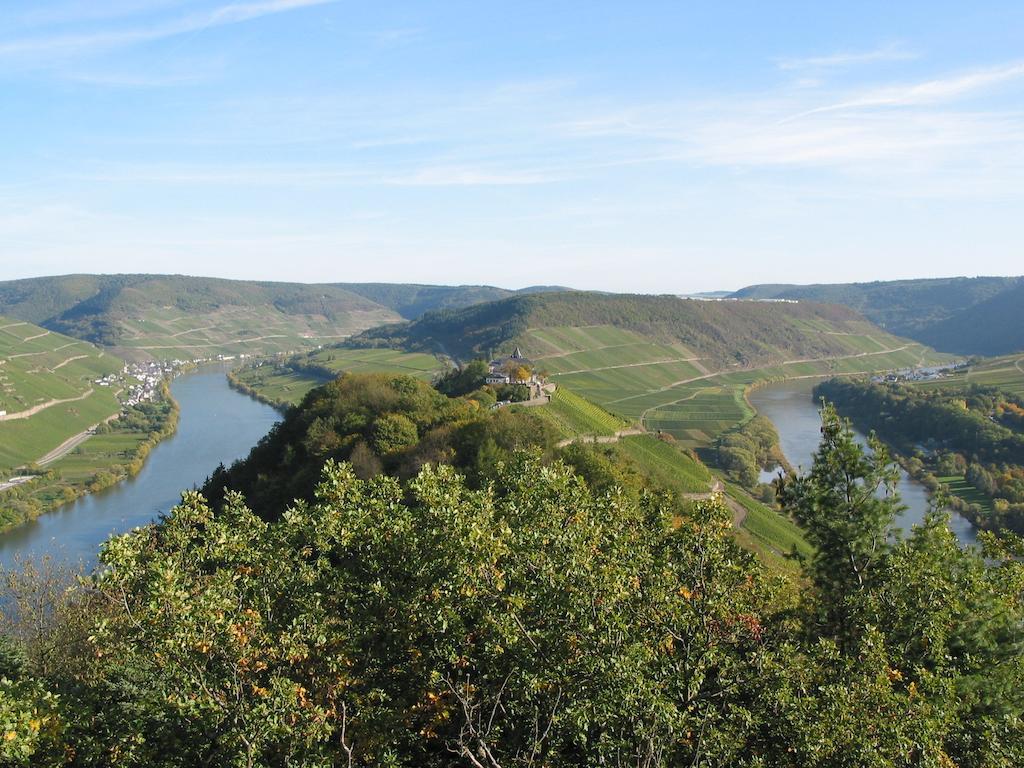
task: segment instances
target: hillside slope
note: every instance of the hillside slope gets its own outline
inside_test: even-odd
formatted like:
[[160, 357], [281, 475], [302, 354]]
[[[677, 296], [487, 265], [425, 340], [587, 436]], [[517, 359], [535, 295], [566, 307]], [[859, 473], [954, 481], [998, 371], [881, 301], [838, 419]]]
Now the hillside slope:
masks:
[[6, 470], [24, 463], [34, 462], [72, 436], [119, 412], [120, 406], [113, 388], [95, 385], [96, 379], [121, 371], [124, 362], [88, 343], [63, 336], [26, 322], [0, 316], [0, 413], [0, 470]]
[[413, 349], [444, 352], [462, 360], [508, 351], [518, 342], [527, 355], [540, 356], [560, 348], [526, 332], [532, 329], [609, 325], [641, 335], [651, 342], [678, 344], [715, 367], [763, 365], [788, 359], [840, 355], [865, 351], [850, 344], [845, 334], [867, 335], [879, 330], [848, 308], [808, 303], [730, 302], [692, 300], [669, 296], [613, 295], [582, 292], [521, 296], [452, 311], [431, 312], [410, 323], [372, 329], [350, 340], [353, 345], [374, 346], [385, 342]]
[[239, 281], [171, 275], [76, 275], [0, 282], [0, 312], [70, 336], [114, 348], [116, 352], [129, 359], [160, 358], [198, 358], [245, 353], [260, 354], [299, 349], [333, 341], [372, 326], [401, 319], [397, 313], [350, 291], [335, 286]]
[[510, 290], [493, 286], [477, 286], [469, 285], [453, 286], [389, 283], [342, 283], [335, 286], [364, 297], [396, 312], [408, 320], [416, 319], [426, 312], [445, 309], [455, 309], [519, 295], [569, 290], [558, 286], [535, 286], [517, 290]]
[[748, 386], [768, 380], [891, 370], [943, 359], [924, 346], [886, 333], [849, 308], [805, 302], [703, 301], [667, 296], [630, 296], [581, 293], [564, 293], [513, 298], [456, 311], [430, 313], [415, 322], [373, 329], [350, 340], [347, 345], [381, 346], [387, 344], [411, 350], [443, 352], [462, 360], [505, 352], [516, 346], [555, 382], [650, 430], [667, 431], [688, 447], [702, 447], [754, 415], [743, 394]]
[[919, 335], [922, 342], [959, 354], [977, 354], [992, 356], [1024, 351], [1024, 282], [1015, 287], [1000, 293], [922, 331]]
[[[1024, 305], [1019, 299], [1024, 277], [956, 277], [948, 278], [862, 283], [801, 285], [771, 284], [749, 286], [731, 294], [731, 298], [754, 299], [784, 299], [841, 304], [855, 309], [876, 324], [894, 334], [911, 338], [944, 351], [972, 354], [1003, 354], [1023, 348], [1011, 330], [1020, 327]], [[983, 335], [972, 335], [971, 329], [962, 326], [973, 321], [972, 309], [981, 307], [995, 301], [993, 310], [980, 310], [978, 317], [991, 317], [997, 323]], [[1008, 298], [1002, 302], [997, 298], [1005, 294]]]

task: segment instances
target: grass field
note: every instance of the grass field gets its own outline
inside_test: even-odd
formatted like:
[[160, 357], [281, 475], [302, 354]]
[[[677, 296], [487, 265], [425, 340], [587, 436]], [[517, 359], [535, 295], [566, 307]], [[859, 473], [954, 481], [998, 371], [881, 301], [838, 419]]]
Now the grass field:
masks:
[[[35, 461], [74, 435], [119, 412], [120, 405], [113, 390], [94, 384], [94, 380], [122, 369], [124, 362], [90, 344], [47, 331], [30, 324], [0, 317], [0, 410], [8, 413], [0, 422], [0, 472]], [[12, 418], [23, 414], [30, 414], [23, 418]]]
[[[555, 327], [529, 330], [523, 337], [524, 348], [537, 366], [560, 385], [578, 393], [627, 420], [642, 423], [648, 430], [661, 430], [674, 435], [686, 448], [707, 445], [723, 432], [754, 416], [744, 397], [744, 388], [757, 381], [890, 370], [950, 359], [919, 345], [865, 328], [863, 335], [842, 334], [848, 354], [822, 360], [793, 360], [767, 368], [715, 371], [683, 346], [653, 342], [636, 333], [610, 326], [584, 327]], [[817, 329], [807, 320], [808, 330], [830, 333], [823, 328]]]
[[145, 318], [125, 318], [118, 321], [122, 334], [112, 351], [127, 359], [193, 360], [223, 356], [263, 356], [314, 348], [324, 344], [330, 344], [366, 328], [394, 320], [394, 316], [388, 311], [352, 311], [342, 320], [331, 321], [323, 317], [289, 314], [276, 311], [272, 306], [229, 306], [215, 311], [186, 314], [173, 307], [147, 307]]
[[235, 371], [232, 380], [237, 386], [266, 401], [278, 405], [293, 405], [298, 403], [309, 391], [344, 372], [373, 373], [394, 373], [410, 375], [428, 381], [445, 368], [444, 364], [433, 355], [401, 352], [391, 349], [353, 349], [329, 348], [297, 356], [277, 363], [264, 362]]

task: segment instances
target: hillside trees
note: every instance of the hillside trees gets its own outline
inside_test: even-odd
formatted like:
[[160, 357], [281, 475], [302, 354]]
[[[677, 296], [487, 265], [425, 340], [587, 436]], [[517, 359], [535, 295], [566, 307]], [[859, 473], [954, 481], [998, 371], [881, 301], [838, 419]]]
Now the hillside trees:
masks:
[[523, 455], [500, 469], [493, 487], [474, 492], [449, 468], [426, 469], [413, 481], [408, 502], [394, 479], [358, 480], [347, 466], [327, 465], [313, 504], [298, 503], [275, 523], [262, 522], [233, 494], [217, 516], [198, 494], [190, 494], [163, 524], [110, 540], [96, 588], [111, 607], [92, 638], [102, 663], [93, 693], [118, 692], [114, 700], [81, 702], [91, 710], [89, 739], [71, 723], [65, 735], [89, 765], [367, 765], [466, 766], [724, 764], [743, 743], [745, 693], [767, 648], [762, 622], [769, 592], [758, 584], [756, 565], [732, 543], [728, 514], [717, 502], [701, 502], [693, 514], [672, 525], [672, 511], [651, 496], [631, 500], [614, 489], [596, 494], [563, 466], [541, 467], [536, 458]]

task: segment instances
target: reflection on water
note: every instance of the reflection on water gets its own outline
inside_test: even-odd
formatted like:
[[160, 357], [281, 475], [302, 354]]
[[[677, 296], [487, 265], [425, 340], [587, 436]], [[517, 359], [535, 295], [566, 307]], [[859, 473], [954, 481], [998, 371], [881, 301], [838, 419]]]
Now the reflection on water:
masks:
[[74, 564], [81, 562], [89, 567], [95, 564], [99, 547], [111, 534], [123, 532], [147, 523], [169, 510], [179, 501], [181, 492], [200, 485], [220, 462], [227, 464], [245, 455], [280, 417], [275, 410], [236, 392], [227, 385], [224, 367], [214, 366], [178, 378], [171, 384], [171, 391], [180, 406], [180, 420], [177, 433], [154, 448], [139, 475], [102, 492], [88, 496], [0, 535], [0, 566], [12, 566], [16, 555], [33, 556], [52, 554], [54, 558]]
[[[820, 441], [820, 418], [811, 393], [816, 380], [798, 380], [767, 385], [750, 393], [749, 400], [758, 412], [771, 420], [779, 434], [781, 448], [787, 460], [796, 468], [809, 469]], [[901, 468], [898, 491], [907, 509], [896, 521], [907, 532], [911, 526], [922, 521], [928, 508], [929, 500], [928, 493], [924, 486], [911, 478]], [[962, 543], [973, 543], [976, 539], [975, 531], [968, 521], [953, 511], [950, 527]], [[777, 472], [763, 473], [762, 478], [772, 479]], [[866, 444], [865, 436], [855, 433], [859, 443]]]

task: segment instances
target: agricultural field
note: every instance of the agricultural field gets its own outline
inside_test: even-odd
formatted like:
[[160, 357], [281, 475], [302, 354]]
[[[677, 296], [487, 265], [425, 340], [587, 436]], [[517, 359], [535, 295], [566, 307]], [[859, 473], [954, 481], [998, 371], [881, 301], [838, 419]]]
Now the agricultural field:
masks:
[[311, 390], [345, 372], [360, 373], [392, 373], [409, 375], [428, 381], [446, 367], [436, 356], [420, 353], [407, 353], [389, 349], [353, 349], [327, 348], [280, 361], [263, 361], [234, 371], [230, 377], [235, 387], [264, 401], [280, 407], [297, 404]]
[[[890, 370], [950, 360], [923, 346], [883, 334], [866, 326], [863, 334], [851, 333], [840, 334], [849, 354], [814, 360], [791, 360], [774, 366], [754, 369], [709, 370], [706, 362], [681, 345], [656, 343], [634, 332], [609, 326], [559, 327], [528, 330], [523, 337], [524, 348], [537, 367], [560, 385], [580, 394], [625, 419], [641, 423], [648, 430], [669, 432], [686, 448], [708, 445], [719, 435], [754, 416], [744, 394], [747, 386], [763, 380], [837, 375]], [[813, 319], [799, 320], [810, 331], [836, 336], [824, 323], [817, 329]]]
[[88, 343], [69, 338], [26, 323], [0, 317], [0, 411], [6, 412], [0, 419], [0, 471], [7, 471], [23, 464], [35, 462], [73, 436], [118, 413], [120, 406], [114, 388], [95, 385], [96, 379], [121, 371], [125, 363], [112, 355]]
[[712, 486], [714, 479], [710, 471], [697, 459], [685, 453], [675, 446], [649, 435], [623, 437], [618, 444], [624, 453], [646, 469], [649, 474], [666, 486], [682, 493], [706, 493]]
[[388, 312], [373, 310], [354, 310], [342, 321], [333, 321], [314, 315], [285, 314], [266, 306], [228, 306], [205, 312], [185, 313], [174, 307], [154, 307], [147, 307], [145, 317], [127, 317], [119, 320], [119, 336], [112, 351], [129, 360], [145, 360], [151, 358], [163, 360], [184, 360], [207, 359], [215, 357], [260, 356], [295, 352], [333, 343], [367, 327], [394, 320]]
[[[631, 426], [629, 422], [610, 413], [594, 403], [560, 386], [552, 396], [548, 404], [532, 408], [533, 412], [554, 424], [561, 434], [568, 438], [584, 435], [607, 436], [612, 435]], [[512, 408], [523, 407], [513, 405]]]
[[926, 389], [931, 388], [956, 387], [966, 384], [975, 384], [999, 388], [1024, 397], [1024, 355], [1016, 354], [1007, 356], [984, 359], [965, 370], [935, 381], [913, 382], [913, 386]]

